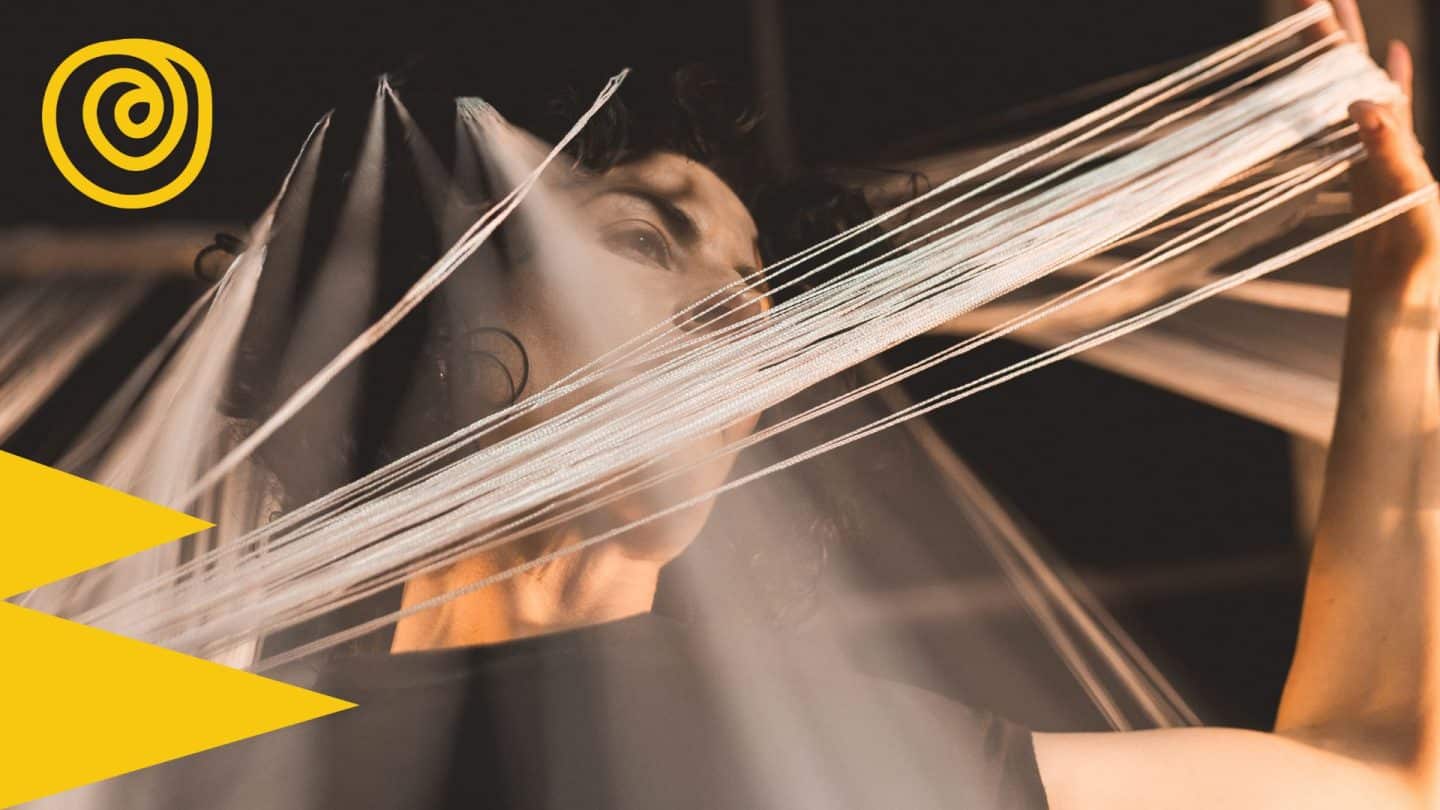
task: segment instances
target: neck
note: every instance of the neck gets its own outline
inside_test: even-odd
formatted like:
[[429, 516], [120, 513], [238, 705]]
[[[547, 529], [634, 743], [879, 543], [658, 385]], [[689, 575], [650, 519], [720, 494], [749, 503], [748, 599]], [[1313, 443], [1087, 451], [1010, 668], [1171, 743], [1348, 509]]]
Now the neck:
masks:
[[[620, 619], [648, 612], [653, 604], [660, 563], [627, 555], [622, 544], [601, 543], [584, 551], [566, 556], [402, 619], [397, 625], [391, 652], [490, 644]], [[405, 585], [402, 605], [407, 609], [510, 569], [537, 556], [524, 550], [499, 549], [472, 556], [445, 569], [411, 578]], [[552, 550], [578, 538], [550, 538], [542, 546]]]

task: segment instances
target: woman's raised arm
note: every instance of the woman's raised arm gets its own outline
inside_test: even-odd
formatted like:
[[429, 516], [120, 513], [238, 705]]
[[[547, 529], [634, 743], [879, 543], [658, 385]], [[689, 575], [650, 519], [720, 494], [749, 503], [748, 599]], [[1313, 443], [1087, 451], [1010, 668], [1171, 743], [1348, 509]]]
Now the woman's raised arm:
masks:
[[[1188, 729], [1118, 734], [1036, 735], [1036, 749], [1047, 790], [1055, 810], [1082, 808], [1414, 808], [1440, 805], [1440, 503], [1440, 204], [1433, 200], [1370, 232], [1358, 247], [1347, 328], [1340, 398], [1296, 651], [1273, 733], [1220, 729]], [[1434, 183], [1412, 130], [1408, 102], [1389, 107], [1361, 102], [1351, 109], [1369, 154], [1350, 176], [1357, 206], [1368, 210]], [[1390, 48], [1387, 67], [1397, 83], [1409, 90], [1412, 72], [1409, 52], [1398, 42]], [[1364, 41], [1354, 0], [1336, 0], [1337, 17], [1356, 41]]]

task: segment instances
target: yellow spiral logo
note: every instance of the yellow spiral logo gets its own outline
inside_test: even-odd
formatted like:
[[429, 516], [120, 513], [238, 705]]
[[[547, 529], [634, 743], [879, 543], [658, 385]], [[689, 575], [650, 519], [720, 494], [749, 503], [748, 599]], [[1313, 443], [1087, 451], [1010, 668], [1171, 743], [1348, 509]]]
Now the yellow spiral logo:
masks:
[[[212, 96], [208, 73], [194, 56], [175, 46], [155, 40], [132, 38], [99, 42], [83, 47], [66, 58], [49, 78], [42, 103], [42, 126], [48, 153], [63, 176], [81, 193], [107, 206], [130, 209], [148, 208], [164, 203], [184, 191], [198, 176], [208, 155], [212, 129]], [[92, 162], [135, 174], [149, 173], [164, 164], [180, 166], [169, 181], [147, 191], [119, 191], [100, 185], [76, 165], [62, 138], [59, 114], [62, 98], [78, 97], [78, 90], [66, 86], [73, 75], [94, 63], [108, 66], [84, 88], [80, 109], [84, 138], [99, 159]], [[102, 119], [101, 104], [109, 104], [111, 129], [132, 143], [129, 152], [116, 146]], [[182, 164], [173, 159], [193, 118], [193, 146]]]

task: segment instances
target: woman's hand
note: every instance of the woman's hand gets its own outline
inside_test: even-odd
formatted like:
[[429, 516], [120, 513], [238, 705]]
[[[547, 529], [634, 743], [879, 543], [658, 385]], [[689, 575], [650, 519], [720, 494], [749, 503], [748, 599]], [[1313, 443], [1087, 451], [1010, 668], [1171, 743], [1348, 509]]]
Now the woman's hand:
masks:
[[[1422, 149], [1413, 131], [1410, 97], [1414, 70], [1409, 52], [1403, 43], [1391, 43], [1386, 69], [1405, 93], [1404, 99], [1388, 105], [1369, 102], [1356, 102], [1350, 110], [1368, 154], [1350, 173], [1351, 187], [1356, 211], [1368, 211], [1434, 183], [1434, 179], [1424, 159]], [[1388, 290], [1394, 282], [1416, 282], [1433, 295], [1440, 295], [1440, 202], [1434, 198], [1361, 236], [1358, 249], [1359, 268], [1355, 280], [1356, 288], [1376, 286]]]
[[[1369, 211], [1435, 182], [1414, 132], [1411, 102], [1414, 70], [1410, 52], [1402, 42], [1392, 42], [1385, 59], [1385, 68], [1404, 96], [1392, 104], [1357, 102], [1350, 110], [1368, 154], [1349, 174], [1356, 212]], [[1357, 293], [1386, 292], [1427, 295], [1432, 303], [1440, 296], [1440, 202], [1434, 199], [1364, 234], [1358, 241], [1358, 267], [1354, 282]], [[1331, 0], [1336, 14], [1317, 26], [1319, 35], [1328, 35], [1340, 31], [1363, 48], [1367, 39], [1355, 0]], [[1301, 6], [1312, 5], [1320, 0], [1301, 0]]]

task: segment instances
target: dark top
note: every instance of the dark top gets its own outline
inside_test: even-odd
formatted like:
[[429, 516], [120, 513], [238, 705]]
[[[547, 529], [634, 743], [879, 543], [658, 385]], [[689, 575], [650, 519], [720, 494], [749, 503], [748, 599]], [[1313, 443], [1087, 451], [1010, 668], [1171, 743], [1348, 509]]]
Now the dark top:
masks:
[[1046, 808], [1029, 731], [928, 692], [861, 676], [795, 652], [797, 645], [769, 636], [717, 644], [668, 619], [648, 615], [496, 645], [339, 660], [286, 679], [359, 703], [359, 708], [122, 778], [128, 800], [106, 805], [235, 808], [474, 808], [603, 810], [609, 808], [959, 808], [979, 810], [1029, 810]]

